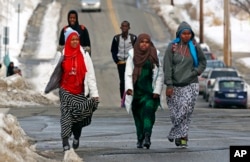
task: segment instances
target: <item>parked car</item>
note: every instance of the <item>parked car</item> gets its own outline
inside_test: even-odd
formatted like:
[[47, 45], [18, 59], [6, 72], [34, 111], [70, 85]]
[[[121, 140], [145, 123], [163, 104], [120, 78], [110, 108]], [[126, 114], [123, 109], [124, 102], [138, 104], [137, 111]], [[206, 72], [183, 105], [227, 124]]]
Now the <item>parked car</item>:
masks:
[[206, 80], [208, 76], [208, 73], [210, 69], [218, 68], [222, 68], [226, 66], [225, 65], [223, 61], [219, 60], [207, 60], [207, 64], [206, 68], [202, 74], [198, 77], [199, 83], [199, 94], [203, 94], [205, 90], [206, 86]]
[[223, 61], [219, 60], [207, 60], [207, 64], [206, 66], [207, 70], [209, 67], [209, 69], [220, 68], [224, 68], [225, 67], [225, 63]]
[[101, 0], [81, 0], [81, 10], [84, 11], [99, 11], [100, 13], [101, 9]]
[[200, 46], [207, 60], [213, 60], [217, 59], [215, 54], [211, 52], [210, 47], [205, 43], [200, 43]]
[[203, 51], [204, 54], [207, 60], [216, 60], [217, 59], [215, 54], [211, 52], [207, 51]]
[[215, 108], [222, 106], [226, 106], [229, 107], [234, 106], [246, 108], [248, 107], [247, 104], [248, 95], [247, 90], [247, 84], [244, 80], [244, 79], [237, 77], [217, 77], [213, 85], [210, 92], [209, 93], [209, 106]]
[[208, 101], [209, 93], [209, 92], [211, 89], [212, 85], [213, 85], [216, 78], [219, 77], [240, 77], [239, 72], [234, 68], [213, 68], [215, 69], [210, 69], [206, 80], [206, 84], [205, 89], [203, 94], [203, 98], [207, 101]]
[[205, 70], [198, 78], [199, 82], [199, 94], [203, 94], [205, 90], [206, 84], [206, 80], [208, 75], [209, 69]]

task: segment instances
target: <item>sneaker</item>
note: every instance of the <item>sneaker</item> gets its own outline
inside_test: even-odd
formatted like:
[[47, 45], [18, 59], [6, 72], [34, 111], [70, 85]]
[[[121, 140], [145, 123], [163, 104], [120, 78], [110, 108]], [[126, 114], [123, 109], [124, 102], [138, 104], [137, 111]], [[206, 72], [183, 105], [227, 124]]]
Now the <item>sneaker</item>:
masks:
[[180, 146], [183, 148], [187, 148], [188, 144], [187, 146], [187, 140], [185, 139], [181, 139], [180, 142]]
[[68, 138], [63, 138], [62, 140], [63, 150], [64, 152], [68, 150], [70, 150], [70, 147], [69, 143]]
[[78, 140], [74, 138], [73, 137], [73, 141], [72, 145], [73, 149], [77, 149], [79, 146], [79, 138]]

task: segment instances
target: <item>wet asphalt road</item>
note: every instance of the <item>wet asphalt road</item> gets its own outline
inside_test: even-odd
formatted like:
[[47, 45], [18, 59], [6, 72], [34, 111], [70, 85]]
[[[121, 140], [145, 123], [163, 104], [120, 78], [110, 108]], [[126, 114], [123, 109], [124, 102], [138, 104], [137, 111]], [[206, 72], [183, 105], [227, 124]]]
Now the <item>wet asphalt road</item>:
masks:
[[[152, 144], [149, 150], [136, 148], [136, 142], [135, 129], [132, 117], [126, 113], [125, 109], [119, 108], [108, 108], [100, 107], [94, 114], [91, 126], [83, 128], [82, 135], [80, 141], [80, 146], [76, 153], [87, 162], [97, 162], [101, 161], [106, 162], [135, 161], [164, 162], [170, 160], [174, 162], [229, 162], [229, 146], [234, 145], [243, 145], [250, 144], [250, 139], [249, 135], [250, 131], [249, 120], [250, 114], [248, 109], [214, 109], [203, 107], [201, 95], [193, 115], [189, 136], [189, 147], [186, 149], [178, 148], [172, 143], [168, 142], [166, 137], [171, 125], [169, 118], [169, 114], [168, 110], [158, 110], [156, 116], [156, 121], [151, 139]], [[59, 121], [59, 111], [58, 107], [33, 107], [29, 108], [23, 108], [22, 110], [13, 108], [9, 112], [16, 115], [21, 126], [25, 131], [29, 137], [36, 141], [36, 148], [43, 154], [51, 158], [61, 160], [63, 155], [61, 145]]]
[[[131, 161], [146, 162], [164, 162], [168, 161], [175, 162], [229, 162], [229, 145], [243, 145], [250, 144], [250, 131], [249, 120], [250, 114], [249, 109], [214, 109], [208, 108], [207, 104], [199, 97], [193, 117], [189, 136], [190, 140], [188, 149], [182, 149], [178, 148], [172, 143], [168, 142], [166, 137], [171, 126], [168, 113], [163, 96], [165, 110], [158, 110], [156, 116], [156, 122], [153, 131], [152, 140], [152, 144], [149, 150], [135, 148], [136, 144], [135, 128], [132, 117], [126, 113], [125, 109], [119, 108], [119, 98], [113, 95], [118, 94], [117, 73], [114, 65], [111, 60], [111, 56], [109, 50], [110, 42], [102, 40], [111, 39], [114, 34], [113, 28], [110, 22], [108, 14], [110, 10], [106, 0], [102, 0], [104, 9], [102, 13], [80, 13], [79, 18], [85, 20], [85, 25], [89, 27], [93, 46], [98, 45], [99, 48], [93, 49], [93, 60], [96, 72], [101, 99], [102, 100], [98, 109], [94, 114], [92, 124], [83, 130], [79, 149], [75, 152], [87, 162], [126, 162]], [[27, 134], [33, 139], [36, 144], [38, 151], [45, 156], [61, 161], [63, 156], [61, 144], [59, 123], [60, 119], [58, 105], [54, 106], [40, 107], [11, 108], [9, 112], [17, 117], [21, 126]], [[129, 12], [132, 24], [131, 30], [137, 34], [140, 30], [144, 30], [155, 36], [154, 40], [160, 45], [171, 35], [166, 36], [167, 31], [159, 18], [152, 13], [140, 11], [134, 7], [134, 1], [130, 0], [125, 2], [121, 0], [113, 1], [115, 8], [119, 11], [118, 20], [126, 19], [127, 10]], [[20, 57], [29, 69], [27, 67], [27, 72], [32, 78], [32, 67], [41, 61], [48, 61], [46, 60], [33, 60], [29, 55], [33, 50], [34, 41], [28, 37]], [[59, 27], [65, 25], [66, 15], [68, 10], [77, 6], [79, 2], [62, 0], [60, 2], [64, 4], [61, 12], [62, 16]], [[43, 17], [46, 4], [52, 2], [48, 0], [43, 0], [41, 4], [32, 17], [33, 26], [38, 26], [40, 22], [38, 20]], [[151, 27], [146, 26], [145, 24], [151, 24], [154, 22], [154, 29], [160, 29], [163, 33], [153, 31]], [[39, 32], [40, 28], [28, 28], [30, 34]], [[134, 24], [139, 21], [141, 22], [140, 28], [135, 28]], [[99, 21], [106, 25], [100, 26], [94, 24]], [[138, 16], [136, 17], [131, 18], [133, 14]], [[104, 34], [95, 34], [98, 31]], [[160, 50], [163, 51], [165, 47]]]

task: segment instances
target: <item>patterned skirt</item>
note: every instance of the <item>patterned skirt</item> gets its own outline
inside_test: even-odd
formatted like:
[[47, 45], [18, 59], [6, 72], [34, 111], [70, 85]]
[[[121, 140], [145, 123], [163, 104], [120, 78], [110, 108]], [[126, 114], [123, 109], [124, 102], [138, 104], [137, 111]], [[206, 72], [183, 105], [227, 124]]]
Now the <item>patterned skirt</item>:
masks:
[[168, 138], [171, 139], [186, 137], [187, 139], [189, 126], [190, 125], [191, 119], [190, 119], [193, 112], [194, 108], [199, 92], [199, 87], [198, 83], [193, 83], [189, 85], [184, 87], [174, 87], [174, 93], [171, 97], [167, 97], [167, 104], [170, 111], [170, 118], [172, 123], [172, 127], [169, 133]]
[[75, 95], [70, 93], [61, 88], [59, 90], [59, 94], [61, 105], [60, 109], [61, 111], [61, 117], [60, 121], [61, 125], [61, 134], [62, 138], [66, 137], [70, 137], [72, 133], [72, 130], [71, 130], [73, 123], [81, 122], [82, 127], [84, 127], [90, 125], [93, 113], [97, 108], [99, 102], [97, 101], [93, 98], [88, 98], [83, 95], [85, 94], [81, 94]]

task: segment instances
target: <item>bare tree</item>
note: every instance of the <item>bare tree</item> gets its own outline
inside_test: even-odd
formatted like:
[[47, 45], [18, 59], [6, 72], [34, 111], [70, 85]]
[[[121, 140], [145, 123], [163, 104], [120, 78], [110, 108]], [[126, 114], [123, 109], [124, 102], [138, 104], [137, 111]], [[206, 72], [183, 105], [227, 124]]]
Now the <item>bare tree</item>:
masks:
[[231, 2], [231, 4], [236, 6], [240, 8], [249, 14], [250, 14], [250, 0], [231, 0], [230, 4]]

